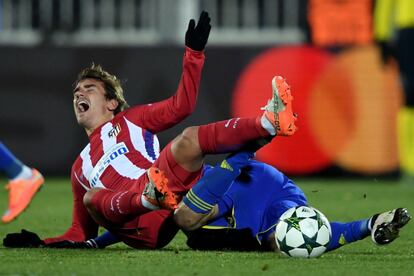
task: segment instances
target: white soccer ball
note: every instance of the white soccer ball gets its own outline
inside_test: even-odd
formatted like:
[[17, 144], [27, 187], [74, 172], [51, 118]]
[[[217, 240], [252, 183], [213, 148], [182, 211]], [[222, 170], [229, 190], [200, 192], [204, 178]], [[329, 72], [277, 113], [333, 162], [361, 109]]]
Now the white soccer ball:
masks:
[[282, 214], [276, 227], [275, 236], [277, 245], [281, 252], [286, 255], [291, 257], [308, 258], [312, 258], [317, 257], [324, 253], [331, 239], [331, 228], [328, 219], [319, 211], [313, 207], [303, 206], [299, 206], [297, 207], [293, 207]]

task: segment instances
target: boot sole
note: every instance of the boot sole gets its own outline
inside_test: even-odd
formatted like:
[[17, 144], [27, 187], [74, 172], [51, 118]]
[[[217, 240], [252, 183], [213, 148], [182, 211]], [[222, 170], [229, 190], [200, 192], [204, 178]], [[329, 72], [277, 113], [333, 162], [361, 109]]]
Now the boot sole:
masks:
[[399, 230], [403, 227], [410, 221], [411, 217], [406, 208], [397, 208], [394, 214], [394, 216], [391, 222], [385, 222], [379, 225], [374, 236], [375, 240], [377, 244], [382, 245], [389, 244], [399, 236]]

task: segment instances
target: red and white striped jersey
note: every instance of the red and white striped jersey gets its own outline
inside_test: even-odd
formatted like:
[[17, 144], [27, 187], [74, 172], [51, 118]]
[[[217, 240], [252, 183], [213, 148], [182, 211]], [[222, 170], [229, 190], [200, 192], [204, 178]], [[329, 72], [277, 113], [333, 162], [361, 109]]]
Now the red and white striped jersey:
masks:
[[196, 104], [197, 96], [204, 60], [204, 52], [199, 52], [186, 48], [183, 63], [183, 72], [176, 93], [171, 97], [165, 100], [150, 104], [134, 106], [118, 114], [110, 121], [95, 129], [89, 137], [89, 143], [82, 151], [72, 166], [71, 177], [74, 201], [72, 225], [65, 234], [58, 237], [45, 239], [46, 243], [64, 240], [82, 241], [96, 236], [98, 226], [90, 216], [83, 204], [83, 197], [87, 190], [93, 187], [120, 189], [128, 187], [145, 173], [145, 172], [159, 156], [160, 148], [156, 133], [170, 128], [180, 122], [193, 112]]
[[130, 121], [123, 113], [121, 116], [117, 116], [111, 121], [106, 123], [91, 134], [90, 138], [90, 142], [83, 150], [75, 162], [72, 169], [72, 179], [87, 190], [93, 187], [108, 188], [115, 190], [121, 187], [123, 183], [138, 179], [152, 164], [159, 156], [160, 149], [159, 142], [156, 136], [149, 131], [144, 129]]

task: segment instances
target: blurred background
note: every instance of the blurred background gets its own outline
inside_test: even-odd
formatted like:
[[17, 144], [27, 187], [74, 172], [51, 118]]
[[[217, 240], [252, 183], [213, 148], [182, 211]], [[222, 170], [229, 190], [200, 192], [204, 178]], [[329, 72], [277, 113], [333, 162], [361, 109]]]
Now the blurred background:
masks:
[[[36, 167], [46, 175], [69, 175], [71, 164], [87, 143], [86, 133], [76, 124], [72, 106], [72, 90], [78, 71], [94, 62], [123, 79], [126, 98], [130, 105], [148, 103], [164, 99], [174, 93], [180, 77], [184, 47], [184, 37], [188, 22], [192, 18], [197, 19], [202, 10], [209, 11], [212, 21], [212, 29], [206, 52], [206, 59], [196, 111], [181, 124], [158, 135], [163, 146], [187, 126], [203, 124], [236, 116], [252, 116], [261, 114], [260, 109], [271, 95], [271, 79], [275, 74], [286, 77], [295, 98], [294, 107], [299, 116], [299, 132], [291, 138], [277, 138], [258, 153], [258, 158], [276, 166], [291, 176], [376, 176], [397, 177], [401, 175], [397, 122], [399, 111], [405, 105], [398, 64], [391, 57], [391, 47], [376, 37], [376, 23], [384, 21], [375, 17], [377, 1], [369, 0], [146, 0], [0, 0], [0, 140], [26, 164]], [[209, 162], [215, 162], [218, 157], [210, 157]], [[414, 133], [409, 139], [414, 144]]]

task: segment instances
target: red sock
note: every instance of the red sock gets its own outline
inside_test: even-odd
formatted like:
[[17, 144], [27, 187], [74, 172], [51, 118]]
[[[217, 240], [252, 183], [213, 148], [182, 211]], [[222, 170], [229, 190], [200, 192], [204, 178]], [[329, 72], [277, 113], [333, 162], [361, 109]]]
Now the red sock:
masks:
[[139, 214], [143, 214], [152, 210], [150, 210], [142, 206], [141, 201], [141, 195], [135, 192], [131, 191], [114, 191], [103, 189], [95, 194], [92, 199], [92, 203], [95, 209], [100, 214], [109, 222], [118, 224], [126, 222], [130, 220], [135, 216]]
[[269, 134], [266, 130], [262, 128], [260, 120], [261, 116], [256, 118], [234, 118], [227, 120], [200, 126], [198, 131], [199, 143], [203, 153], [223, 153], [236, 150], [240, 148], [247, 143], [260, 138], [269, 136]]

